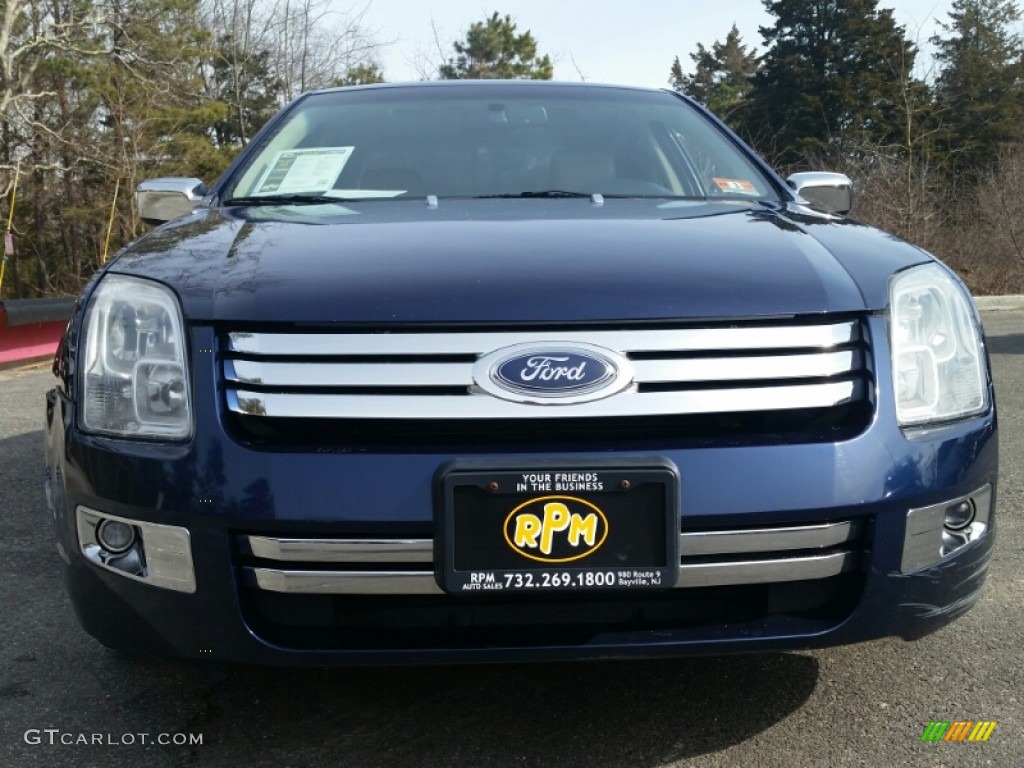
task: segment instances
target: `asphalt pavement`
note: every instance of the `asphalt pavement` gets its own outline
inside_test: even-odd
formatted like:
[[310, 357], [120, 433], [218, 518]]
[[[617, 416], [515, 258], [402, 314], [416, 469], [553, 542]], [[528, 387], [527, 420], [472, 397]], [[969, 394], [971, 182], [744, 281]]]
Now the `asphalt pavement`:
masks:
[[[833, 766], [1024, 766], [1024, 312], [985, 312], [1000, 410], [1001, 469], [997, 551], [979, 604], [951, 626], [913, 644], [894, 639], [814, 652], [661, 661], [431, 668], [298, 670], [236, 667], [213, 663], [130, 661], [106, 651], [79, 629], [63, 591], [42, 492], [44, 391], [53, 384], [47, 367], [0, 372], [0, 716], [0, 768], [27, 766], [262, 766], [529, 767], [580, 768], [682, 766], [745, 768]], [[932, 720], [996, 720], [988, 743], [920, 742], [923, 728]]]

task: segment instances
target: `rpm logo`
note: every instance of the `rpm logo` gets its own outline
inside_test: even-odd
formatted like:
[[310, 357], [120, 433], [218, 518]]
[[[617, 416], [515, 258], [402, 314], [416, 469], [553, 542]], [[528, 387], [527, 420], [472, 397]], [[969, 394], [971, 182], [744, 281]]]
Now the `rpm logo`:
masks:
[[609, 529], [607, 517], [597, 506], [585, 500], [570, 496], [543, 496], [524, 502], [511, 511], [504, 522], [504, 536], [508, 545], [519, 554], [529, 559], [546, 563], [565, 563], [585, 558], [599, 549], [607, 537]]

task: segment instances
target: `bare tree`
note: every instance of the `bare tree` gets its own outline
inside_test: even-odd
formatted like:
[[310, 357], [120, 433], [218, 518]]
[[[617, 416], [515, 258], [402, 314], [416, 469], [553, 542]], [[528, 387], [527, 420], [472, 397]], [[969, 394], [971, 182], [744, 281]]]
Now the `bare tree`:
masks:
[[349, 12], [333, 11], [331, 0], [280, 0], [272, 16], [271, 24], [278, 42], [273, 71], [282, 84], [284, 98], [289, 101], [305, 91], [329, 86], [335, 81], [343, 78], [349, 69], [370, 59], [378, 45], [373, 34], [364, 28], [363, 21], [369, 6]]
[[994, 293], [1009, 292], [1024, 292], [1024, 198], [1019, 194], [1024, 185], [1024, 146], [1018, 145], [1010, 149], [1004, 149], [991, 169], [981, 177], [976, 194], [977, 228], [972, 232], [973, 238], [971, 253], [984, 261], [979, 271], [987, 282], [986, 289]]

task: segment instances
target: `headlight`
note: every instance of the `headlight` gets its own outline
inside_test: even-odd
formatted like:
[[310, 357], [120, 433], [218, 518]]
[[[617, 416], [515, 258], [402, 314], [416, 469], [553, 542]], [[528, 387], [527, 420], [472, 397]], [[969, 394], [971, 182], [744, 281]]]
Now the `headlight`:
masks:
[[155, 282], [119, 275], [108, 275], [103, 278], [91, 298], [84, 318], [85, 340], [84, 358], [81, 362], [81, 427], [87, 431], [125, 436], [187, 438], [192, 434], [192, 423], [182, 317], [177, 299], [169, 289]]
[[890, 280], [891, 341], [893, 378], [897, 417], [900, 424], [905, 426], [952, 420], [984, 412], [988, 407], [988, 392], [980, 335], [970, 297], [959, 283], [937, 264], [928, 264], [898, 273]]

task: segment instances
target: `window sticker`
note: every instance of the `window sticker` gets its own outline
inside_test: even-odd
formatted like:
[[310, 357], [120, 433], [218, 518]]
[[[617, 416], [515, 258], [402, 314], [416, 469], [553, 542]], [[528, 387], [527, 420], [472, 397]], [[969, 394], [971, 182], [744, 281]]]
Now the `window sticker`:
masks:
[[355, 147], [321, 147], [319, 148], [286, 150], [279, 152], [256, 186], [255, 195], [300, 193], [323, 194], [333, 186], [353, 153]]
[[759, 194], [754, 186], [750, 181], [741, 179], [716, 178], [711, 179], [721, 192], [729, 194], [754, 195]]

